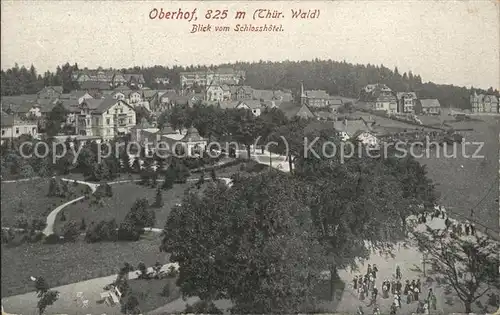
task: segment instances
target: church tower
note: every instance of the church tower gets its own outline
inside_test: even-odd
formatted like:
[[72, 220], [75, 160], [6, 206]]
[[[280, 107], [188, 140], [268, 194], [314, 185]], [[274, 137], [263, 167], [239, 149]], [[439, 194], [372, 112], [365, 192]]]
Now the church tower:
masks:
[[306, 101], [307, 98], [304, 91], [304, 87], [302, 82], [301, 82], [300, 99], [300, 104], [303, 105], [307, 102]]

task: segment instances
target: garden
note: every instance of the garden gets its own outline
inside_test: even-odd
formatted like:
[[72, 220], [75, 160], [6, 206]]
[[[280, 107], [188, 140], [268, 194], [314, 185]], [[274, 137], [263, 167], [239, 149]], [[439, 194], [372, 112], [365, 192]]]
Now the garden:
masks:
[[21, 182], [7, 183], [3, 182], [1, 185], [1, 218], [3, 227], [30, 228], [35, 222], [35, 229], [39, 230], [43, 229], [48, 214], [58, 206], [68, 201], [76, 198], [82, 196], [87, 186], [75, 183], [65, 182], [60, 183], [65, 191], [55, 195], [49, 196], [49, 191], [51, 179], [45, 178], [41, 178]]

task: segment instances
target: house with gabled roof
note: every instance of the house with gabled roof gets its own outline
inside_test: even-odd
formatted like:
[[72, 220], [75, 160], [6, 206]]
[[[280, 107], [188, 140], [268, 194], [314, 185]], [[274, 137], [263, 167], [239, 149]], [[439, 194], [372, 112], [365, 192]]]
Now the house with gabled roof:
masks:
[[48, 86], [46, 87], [45, 87], [37, 93], [37, 97], [39, 98], [48, 99], [53, 99], [59, 97], [63, 92], [63, 87], [61, 86]]
[[414, 113], [416, 104], [418, 99], [416, 93], [414, 92], [397, 92], [396, 95], [397, 100], [398, 104], [398, 112], [401, 113]]
[[2, 144], [7, 139], [11, 139], [20, 137], [22, 135], [30, 135], [34, 137], [38, 137], [38, 127], [37, 122], [33, 120], [21, 119], [11, 114], [6, 113], [2, 110], [0, 113], [1, 142]]
[[286, 115], [288, 119], [293, 119], [291, 118], [298, 117], [304, 119], [314, 119], [315, 117], [311, 110], [309, 108], [306, 104], [299, 104], [291, 102], [283, 102], [279, 105], [279, 109]]
[[237, 87], [235, 92], [232, 96], [234, 100], [252, 100], [253, 98], [253, 89], [249, 86], [240, 86], [238, 87]]
[[122, 100], [117, 100], [113, 98], [106, 98], [104, 99], [88, 99], [80, 104], [80, 110], [77, 118], [76, 129], [77, 135], [92, 136], [98, 136], [105, 140], [109, 140], [116, 136], [124, 135], [130, 133], [131, 128], [136, 125], [136, 114], [134, 108]]
[[251, 111], [254, 116], [260, 116], [265, 107], [263, 105], [260, 100], [243, 100], [245, 101], [240, 101], [236, 107], [236, 109], [240, 109], [241, 108], [246, 109]]
[[419, 99], [416, 106], [415, 111], [416, 114], [435, 115], [439, 115], [441, 110], [441, 106], [439, 100], [435, 99]]

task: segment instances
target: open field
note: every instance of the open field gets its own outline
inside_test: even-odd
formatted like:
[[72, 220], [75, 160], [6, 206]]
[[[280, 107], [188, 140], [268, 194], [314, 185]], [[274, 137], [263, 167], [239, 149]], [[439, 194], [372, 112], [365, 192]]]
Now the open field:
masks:
[[[143, 313], [151, 311], [168, 303], [180, 297], [180, 289], [176, 285], [176, 278], [167, 278], [159, 280], [153, 279], [147, 280], [135, 279], [128, 282], [131, 291], [130, 295], [133, 295], [137, 297], [139, 302], [139, 308]], [[167, 296], [162, 295], [162, 292], [167, 283], [169, 288], [169, 292]]]
[[49, 183], [50, 179], [44, 178], [14, 183], [1, 183], [1, 214], [2, 226], [10, 227], [15, 225], [18, 219], [22, 218], [26, 218], [30, 223], [32, 219], [39, 219], [45, 221], [48, 213], [58, 206], [70, 200], [83, 195], [83, 190], [86, 185], [67, 183], [74, 193], [66, 198], [48, 197]]
[[[55, 225], [55, 232], [59, 233], [66, 222], [73, 220], [79, 223], [83, 218], [88, 225], [92, 222], [96, 223], [102, 220], [108, 220], [115, 219], [117, 223], [122, 222], [134, 203], [139, 198], [147, 198], [150, 204], [154, 204], [156, 193], [156, 189], [149, 186], [143, 186], [136, 183], [119, 183], [111, 185], [114, 196], [108, 198], [104, 198], [104, 205], [100, 207], [94, 204], [90, 204], [88, 199], [70, 205], [58, 214]], [[162, 195], [164, 204], [162, 208], [154, 208], [156, 216], [156, 223], [154, 227], [163, 228], [172, 207], [181, 202], [186, 189], [193, 186], [195, 182], [189, 182], [185, 184], [176, 184], [168, 191], [162, 190]], [[63, 211], [66, 218], [64, 222], [60, 220]], [[162, 181], [157, 184], [162, 186]]]
[[[498, 230], [498, 205], [497, 201], [499, 145], [500, 119], [493, 117], [481, 117], [484, 122], [476, 121], [449, 123], [456, 129], [464, 129], [473, 128], [474, 131], [461, 132], [465, 137], [465, 141], [485, 143], [478, 154], [486, 158], [475, 158], [471, 157], [478, 148], [479, 144], [464, 145], [466, 155], [462, 155], [462, 146], [458, 144], [456, 157], [451, 158], [443, 157], [443, 150], [441, 150], [441, 156], [437, 157], [435, 153], [431, 153], [429, 158], [423, 157], [417, 159], [428, 167], [428, 175], [434, 182], [438, 184], [437, 189], [440, 194], [440, 199], [439, 203], [445, 206], [449, 212], [468, 217], [474, 207], [474, 219], [490, 228]], [[450, 155], [453, 151], [452, 146], [447, 146]]]
[[148, 266], [154, 265], [157, 261], [163, 264], [168, 262], [167, 254], [159, 252], [159, 247], [161, 239], [159, 234], [145, 234], [142, 239], [136, 242], [104, 242], [91, 244], [81, 241], [70, 243], [51, 245], [38, 243], [32, 244], [25, 244], [15, 247], [9, 247], [2, 244], [1, 266], [2, 264], [1, 279], [2, 297], [34, 291], [33, 283], [29, 276], [43, 276], [51, 286], [58, 286], [88, 279], [116, 274], [125, 261], [136, 267], [141, 260]]

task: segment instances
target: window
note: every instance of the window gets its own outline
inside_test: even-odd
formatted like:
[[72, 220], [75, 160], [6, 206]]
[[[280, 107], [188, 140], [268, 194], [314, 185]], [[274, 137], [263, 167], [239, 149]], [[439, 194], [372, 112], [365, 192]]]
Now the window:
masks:
[[19, 134], [19, 128], [16, 128], [16, 134]]
[[35, 134], [36, 134], [36, 127], [33, 127], [32, 129], [32, 133]]
[[1, 133], [3, 137], [5, 134], [5, 130], [4, 131], [3, 128]]
[[130, 124], [132, 124], [132, 119], [130, 117], [128, 120], [129, 125]]
[[121, 107], [120, 109], [120, 113], [123, 113], [123, 109]]
[[108, 117], [106, 120], [106, 124], [109, 125], [110, 124], [110, 120]]

